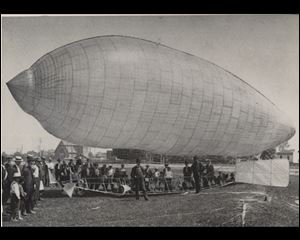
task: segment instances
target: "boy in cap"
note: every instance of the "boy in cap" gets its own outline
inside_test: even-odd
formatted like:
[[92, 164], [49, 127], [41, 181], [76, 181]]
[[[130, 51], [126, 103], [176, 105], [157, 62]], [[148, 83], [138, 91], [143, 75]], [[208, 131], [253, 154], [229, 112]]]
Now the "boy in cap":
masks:
[[13, 180], [11, 184], [10, 190], [11, 200], [11, 215], [12, 221], [24, 220], [22, 219], [20, 212], [21, 195], [20, 186], [20, 181], [21, 175], [19, 172], [15, 172], [13, 176]]

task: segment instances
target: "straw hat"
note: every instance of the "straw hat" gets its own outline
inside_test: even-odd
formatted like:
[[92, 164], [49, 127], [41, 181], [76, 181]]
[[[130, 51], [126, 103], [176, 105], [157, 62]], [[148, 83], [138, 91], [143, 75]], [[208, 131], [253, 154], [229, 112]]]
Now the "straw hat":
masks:
[[15, 161], [22, 162], [23, 162], [23, 160], [21, 156], [16, 156], [15, 159]]

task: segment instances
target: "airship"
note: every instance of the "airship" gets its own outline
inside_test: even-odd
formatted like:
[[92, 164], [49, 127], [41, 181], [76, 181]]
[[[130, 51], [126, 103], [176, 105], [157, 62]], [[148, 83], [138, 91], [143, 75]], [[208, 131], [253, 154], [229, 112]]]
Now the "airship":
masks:
[[291, 138], [295, 133], [295, 129], [288, 117], [260, 92], [238, 77], [215, 64], [193, 55], [155, 42], [133, 37], [112, 35], [114, 36], [100, 36], [76, 41], [58, 48], [46, 54], [39, 59], [28, 69], [19, 74], [6, 84], [18, 104], [25, 112], [35, 117], [45, 130], [56, 137], [72, 143], [91, 147], [139, 149], [155, 153], [171, 155], [204, 155], [247, 156], [260, 153], [266, 149], [274, 147]]

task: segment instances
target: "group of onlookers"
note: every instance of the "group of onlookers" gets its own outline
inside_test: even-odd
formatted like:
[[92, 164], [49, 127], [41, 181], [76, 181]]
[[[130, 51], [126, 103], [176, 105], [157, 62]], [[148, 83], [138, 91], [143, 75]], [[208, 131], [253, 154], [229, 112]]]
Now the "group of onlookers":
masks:
[[233, 173], [227, 174], [220, 171], [219, 171], [217, 176], [215, 176], [215, 170], [210, 160], [206, 160], [206, 164], [205, 165], [200, 162], [202, 161], [199, 161], [197, 156], [193, 156], [193, 162], [190, 168], [189, 163], [190, 162], [185, 161], [185, 166], [183, 169], [183, 174], [184, 178], [183, 187], [185, 190], [188, 189], [195, 188], [197, 193], [201, 190], [201, 186], [203, 188], [207, 188], [212, 186], [213, 185], [222, 185], [228, 182], [234, 181], [234, 175]]
[[[145, 167], [141, 167], [141, 161], [137, 158], [137, 165], [132, 169], [129, 180], [125, 166], [123, 163], [120, 168], [116, 167], [115, 168], [110, 164], [103, 164], [102, 166], [96, 162], [92, 163], [90, 159], [84, 159], [79, 158], [75, 159], [71, 159], [68, 161], [58, 159], [53, 168], [54, 170], [56, 180], [62, 184], [63, 186], [64, 182], [75, 181], [81, 179], [86, 179], [87, 187], [96, 190], [102, 187], [104, 191], [112, 190], [119, 187], [113, 183], [122, 184], [127, 184], [135, 188], [136, 185], [134, 179], [138, 176], [143, 176], [143, 184], [146, 191], [154, 191], [158, 190], [173, 191], [173, 181], [174, 175], [169, 163], [165, 163], [164, 167], [161, 171], [156, 167], [151, 169], [147, 163]], [[188, 161], [185, 162], [185, 166], [183, 169], [183, 176], [182, 189], [186, 190], [195, 188], [197, 193], [203, 188], [209, 187], [217, 184], [221, 185], [230, 180], [234, 180], [234, 174], [229, 175], [219, 172], [216, 177], [214, 167], [208, 159], [205, 164], [201, 163], [196, 155], [193, 160], [191, 167]], [[50, 170], [50, 166], [48, 163], [48, 167]]]
[[[227, 182], [234, 181], [234, 173], [227, 174], [220, 172], [217, 177], [215, 174], [214, 167], [209, 160], [207, 162], [205, 166], [199, 161], [197, 156], [194, 156], [192, 165], [190, 167], [188, 161], [185, 162], [185, 166], [183, 169], [183, 176], [184, 178], [181, 186], [183, 190], [191, 189], [195, 188], [197, 194], [200, 192], [201, 188], [210, 187], [213, 185], [222, 185]], [[173, 180], [173, 173], [168, 163], [165, 163], [165, 168], [161, 172], [156, 168], [152, 171], [147, 164], [145, 169], [141, 165], [141, 161], [137, 158], [136, 164], [132, 169], [131, 173], [132, 185], [135, 189], [136, 199], [139, 199], [139, 193], [141, 190], [146, 201], [148, 198], [147, 191], [150, 191], [150, 182], [154, 191], [158, 188], [160, 189], [160, 185], [163, 184], [165, 191], [172, 191], [173, 189], [172, 178]]]
[[47, 178], [48, 180], [48, 168], [44, 158], [37, 157], [35, 158], [29, 154], [27, 157], [27, 161], [25, 161], [19, 156], [12, 158], [7, 159], [8, 161], [2, 167], [2, 204], [6, 204], [10, 198], [10, 208], [9, 210], [12, 221], [23, 220], [23, 217], [29, 214], [36, 214], [35, 210], [37, 210], [38, 202], [42, 201], [41, 194], [43, 193], [44, 187], [48, 185]]
[[88, 159], [83, 160], [79, 158], [76, 161], [70, 158], [67, 163], [64, 159], [62, 162], [59, 158], [54, 166], [54, 171], [56, 180], [63, 186], [64, 182], [75, 181], [81, 179], [85, 179], [87, 182], [89, 187], [96, 189], [103, 183], [108, 188], [108, 184], [112, 184], [113, 180], [117, 179], [125, 183], [128, 177], [126, 172], [125, 165], [121, 163], [121, 168], [115, 168], [110, 164], [103, 164], [102, 166], [98, 163], [93, 163]]
[[[58, 159], [55, 165], [50, 157], [47, 162], [44, 157], [34, 157], [28, 154], [26, 162], [19, 156], [9, 159], [2, 167], [2, 200], [4, 204], [10, 199], [10, 209], [12, 221], [22, 220], [24, 216], [35, 213], [45, 186], [49, 186], [52, 178], [57, 185], [58, 183], [62, 186], [66, 183], [72, 181], [79, 181], [81, 178], [85, 180], [88, 188], [98, 190], [101, 186], [105, 192], [109, 189], [112, 191], [116, 185], [117, 189], [121, 184], [128, 184], [135, 192], [137, 200], [139, 197], [139, 193], [141, 190], [146, 201], [148, 198], [147, 192], [159, 190], [173, 191], [173, 173], [169, 163], [165, 163], [164, 168], [160, 172], [158, 168], [151, 169], [148, 164], [144, 167], [141, 166], [141, 161], [137, 158], [136, 165], [131, 169], [130, 180], [127, 174], [126, 169], [123, 163], [120, 168], [115, 168], [110, 164], [104, 164], [101, 166], [97, 163], [92, 163], [88, 158], [83, 160], [82, 158], [63, 160]], [[183, 190], [195, 189], [198, 194], [202, 188], [209, 187], [213, 185], [222, 185], [228, 181], [234, 181], [234, 175], [221, 173], [220, 171], [216, 177], [214, 167], [209, 160], [204, 166], [195, 155], [191, 167], [187, 160], [183, 169], [183, 181], [181, 186]]]

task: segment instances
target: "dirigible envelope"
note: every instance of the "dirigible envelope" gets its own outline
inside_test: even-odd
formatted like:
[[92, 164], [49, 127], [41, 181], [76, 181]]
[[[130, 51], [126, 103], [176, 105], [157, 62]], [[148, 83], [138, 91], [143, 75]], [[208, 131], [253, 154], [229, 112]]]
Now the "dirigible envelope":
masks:
[[190, 155], [201, 154], [241, 156], [256, 154], [291, 138], [296, 132], [287, 117], [269, 100], [247, 83], [225, 70], [201, 58], [149, 41], [131, 37], [117, 36], [103, 36], [78, 41], [61, 47], [43, 56], [28, 69], [18, 75], [7, 84], [13, 96], [23, 110], [36, 118], [49, 133], [61, 139], [77, 144], [94, 147], [111, 148], [128, 148], [141, 149], [156, 153], [175, 155]]

